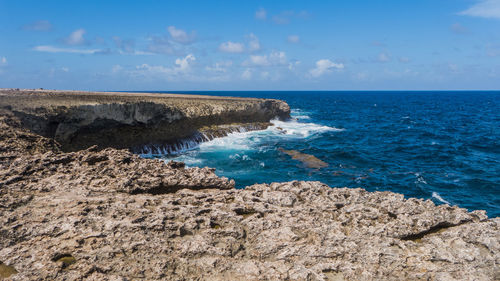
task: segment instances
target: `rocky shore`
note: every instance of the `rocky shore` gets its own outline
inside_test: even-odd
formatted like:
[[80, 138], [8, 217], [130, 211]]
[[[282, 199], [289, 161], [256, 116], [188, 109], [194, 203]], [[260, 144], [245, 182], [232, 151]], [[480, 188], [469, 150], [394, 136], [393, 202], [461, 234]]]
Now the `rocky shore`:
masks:
[[[500, 218], [488, 218], [483, 211], [468, 212], [464, 209], [443, 205], [437, 206], [429, 200], [405, 199], [402, 195], [389, 192], [368, 192], [362, 189], [332, 188], [318, 182], [291, 182], [253, 185], [242, 189], [234, 189], [234, 181], [216, 176], [212, 168], [187, 168], [181, 163], [144, 159], [124, 149], [104, 148], [100, 142], [79, 151], [72, 141], [67, 142], [32, 125], [43, 120], [64, 120], [56, 128], [73, 120], [65, 115], [50, 115], [53, 109], [19, 104], [0, 95], [2, 110], [0, 117], [0, 279], [9, 280], [496, 280], [500, 279]], [[267, 101], [243, 99], [242, 113], [257, 110]], [[139, 133], [148, 122], [138, 123], [137, 114], [131, 126]], [[201, 124], [196, 130], [220, 130], [207, 123]], [[285, 118], [287, 106], [272, 100], [279, 110]], [[221, 117], [216, 126], [238, 123]], [[75, 134], [80, 137], [92, 133], [78, 128]], [[254, 118], [252, 122], [267, 122], [264, 114]], [[94, 121], [92, 125], [76, 126], [99, 128]], [[116, 104], [121, 105], [122, 97], [118, 95]], [[219, 116], [231, 116], [235, 112], [223, 113]], [[236, 101], [232, 108], [241, 108]], [[208, 116], [215, 106], [206, 111]], [[209, 99], [205, 103], [210, 104], [215, 100]]]
[[[23, 125], [37, 134], [56, 140], [64, 151], [75, 151], [95, 145], [101, 148], [109, 147], [139, 151], [145, 146], [152, 148], [179, 149], [179, 144], [184, 141], [205, 141], [214, 137], [223, 136], [241, 127], [248, 129], [262, 129], [268, 126], [271, 119], [276, 118], [284, 120], [290, 117], [290, 108], [286, 103], [278, 100], [266, 99], [221, 97], [196, 95], [92, 92], [0, 89], [0, 109], [10, 112], [22, 121]], [[202, 133], [207, 130], [213, 133], [208, 135]], [[217, 125], [221, 128], [214, 129]]]

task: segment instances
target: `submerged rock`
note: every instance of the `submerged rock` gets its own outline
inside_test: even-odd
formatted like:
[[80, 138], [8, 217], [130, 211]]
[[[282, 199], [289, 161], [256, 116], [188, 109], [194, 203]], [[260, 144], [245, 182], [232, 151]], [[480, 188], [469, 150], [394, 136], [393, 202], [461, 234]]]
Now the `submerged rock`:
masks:
[[302, 153], [298, 151], [294, 150], [286, 150], [282, 148], [279, 148], [278, 150], [292, 157], [292, 159], [297, 160], [301, 162], [307, 166], [308, 168], [319, 169], [326, 167], [328, 167], [328, 163], [325, 162], [319, 159], [313, 155]]

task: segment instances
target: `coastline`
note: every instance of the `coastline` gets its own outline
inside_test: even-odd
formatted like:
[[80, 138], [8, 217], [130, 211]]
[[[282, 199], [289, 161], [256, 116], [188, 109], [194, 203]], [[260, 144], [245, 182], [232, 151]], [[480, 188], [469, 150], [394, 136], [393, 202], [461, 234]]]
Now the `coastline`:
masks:
[[[372, 279], [493, 279], [498, 276], [499, 246], [499, 218], [487, 218], [483, 211], [468, 212], [463, 209], [412, 198], [407, 200], [402, 195], [389, 192], [367, 192], [361, 189], [332, 188], [318, 182], [292, 182], [254, 185], [240, 190], [234, 189], [234, 181], [216, 176], [211, 168], [186, 168], [179, 162], [164, 163], [156, 160], [144, 159], [125, 150], [93, 146], [92, 138], [88, 138], [86, 150], [69, 149], [54, 139], [31, 132], [23, 126], [23, 114], [54, 120], [49, 110], [36, 110], [9, 104], [1, 120], [0, 209], [2, 221], [0, 247], [0, 262], [15, 269], [16, 273], [8, 276], [13, 280], [36, 279], [72, 279], [85, 278], [122, 280], [137, 278], [177, 280], [198, 278], [216, 280], [238, 279], [347, 280]], [[223, 118], [207, 119], [194, 129], [238, 123], [232, 114]], [[228, 99], [251, 105], [238, 111], [245, 117], [261, 107], [255, 105], [253, 99]], [[201, 100], [210, 103], [227, 98], [207, 98]], [[213, 108], [200, 113], [212, 116]], [[121, 103], [124, 95], [112, 95]], [[246, 123], [255, 123], [261, 116]], [[195, 107], [206, 104], [198, 101]]]
[[[265, 128], [274, 117], [284, 120], [290, 117], [290, 107], [282, 101], [267, 99], [205, 96], [201, 95], [122, 93], [68, 91], [33, 90], [5, 90], [0, 90], [0, 108], [6, 112], [14, 115], [22, 121], [23, 125], [33, 132], [55, 140], [60, 143], [64, 151], [75, 151], [95, 145], [101, 148], [111, 147], [121, 149], [141, 150], [144, 146], [155, 147], [161, 146], [175, 150], [179, 145], [179, 140], [192, 140], [205, 141], [217, 136], [222, 136], [233, 131], [238, 124], [248, 130]], [[197, 138], [204, 131], [212, 132], [211, 137]]]

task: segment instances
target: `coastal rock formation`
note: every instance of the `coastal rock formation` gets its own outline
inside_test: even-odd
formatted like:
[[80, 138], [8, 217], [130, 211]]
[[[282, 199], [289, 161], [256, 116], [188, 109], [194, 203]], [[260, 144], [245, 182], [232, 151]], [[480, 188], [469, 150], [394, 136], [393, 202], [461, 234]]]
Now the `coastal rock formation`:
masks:
[[215, 176], [213, 168], [187, 168], [180, 162], [167, 163], [139, 157], [125, 150], [91, 148], [76, 152], [61, 152], [54, 141], [27, 131], [14, 116], [4, 116], [0, 121], [0, 207], [0, 279], [9, 280], [318, 280], [492, 280], [500, 278], [500, 218], [488, 219], [483, 211], [468, 212], [464, 209], [443, 205], [437, 206], [429, 200], [405, 199], [402, 195], [389, 192], [368, 192], [362, 189], [332, 188], [318, 182], [292, 182], [255, 185], [235, 190], [233, 181]]
[[33, 132], [56, 140], [64, 151], [75, 151], [96, 145], [100, 148], [111, 147], [123, 149], [138, 148], [144, 145], [166, 145], [175, 144], [181, 139], [194, 138], [202, 128], [220, 125], [245, 124], [248, 128], [251, 123], [265, 123], [275, 118], [286, 119], [290, 117], [290, 108], [285, 102], [271, 99], [240, 98], [169, 94], [100, 93], [60, 91], [0, 90], [0, 108], [11, 112], [21, 120], [23, 124]]

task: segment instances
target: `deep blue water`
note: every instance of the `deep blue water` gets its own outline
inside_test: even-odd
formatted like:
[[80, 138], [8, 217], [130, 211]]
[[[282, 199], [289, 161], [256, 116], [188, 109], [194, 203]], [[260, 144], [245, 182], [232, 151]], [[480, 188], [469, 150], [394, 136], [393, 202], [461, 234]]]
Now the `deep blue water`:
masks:
[[[198, 148], [172, 159], [186, 162], [187, 166], [206, 166], [215, 167], [219, 175], [234, 179], [239, 188], [256, 183], [297, 180], [319, 180], [333, 187], [361, 187], [371, 191], [392, 191], [411, 197], [430, 199], [439, 204], [446, 202], [471, 210], [485, 209], [490, 217], [500, 216], [500, 92], [209, 92], [207, 94], [216, 95], [273, 98], [284, 100], [292, 107], [292, 116], [299, 121], [281, 122], [265, 131], [235, 134], [203, 144]], [[279, 147], [313, 155], [330, 165], [318, 170], [305, 167], [302, 163], [279, 151]], [[287, 133], [283, 134], [276, 127], [282, 127]]]

